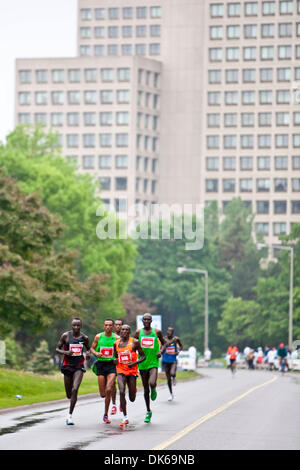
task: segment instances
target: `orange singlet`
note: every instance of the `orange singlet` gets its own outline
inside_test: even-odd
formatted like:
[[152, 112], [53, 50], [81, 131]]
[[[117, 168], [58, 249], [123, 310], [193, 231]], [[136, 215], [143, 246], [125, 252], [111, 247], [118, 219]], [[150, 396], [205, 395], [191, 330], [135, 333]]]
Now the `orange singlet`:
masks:
[[136, 362], [138, 359], [138, 355], [133, 349], [133, 337], [130, 337], [126, 346], [122, 348], [119, 347], [120, 339], [116, 340], [116, 348], [118, 356], [118, 362], [116, 367], [117, 373], [126, 375], [127, 376], [131, 375], [138, 376], [138, 364], [132, 367], [128, 367], [128, 362]]

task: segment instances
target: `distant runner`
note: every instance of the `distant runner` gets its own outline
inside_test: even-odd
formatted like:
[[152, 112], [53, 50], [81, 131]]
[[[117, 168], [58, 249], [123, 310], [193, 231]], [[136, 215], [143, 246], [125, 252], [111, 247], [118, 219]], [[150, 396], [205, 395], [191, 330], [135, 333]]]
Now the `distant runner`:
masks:
[[[120, 394], [120, 401], [124, 417], [120, 424], [121, 427], [129, 424], [127, 413], [127, 405], [125, 395], [127, 384], [128, 388], [129, 398], [131, 402], [134, 402], [136, 397], [136, 382], [138, 375], [138, 365], [145, 360], [145, 355], [138, 340], [130, 336], [131, 330], [130, 325], [123, 325], [120, 332], [120, 337], [114, 344], [114, 353], [116, 358], [117, 366], [116, 364], [118, 385]], [[139, 354], [139, 358], [137, 353], [137, 351]]]
[[157, 398], [157, 393], [156, 389], [159, 363], [159, 359], [161, 356], [161, 348], [165, 342], [161, 331], [151, 327], [152, 319], [152, 315], [149, 313], [145, 313], [142, 318], [143, 324], [143, 328], [137, 331], [134, 337], [139, 340], [143, 351], [147, 359], [140, 364], [139, 365], [139, 370], [141, 375], [144, 391], [144, 396], [147, 412], [144, 422], [148, 423], [151, 421], [152, 413], [150, 407], [150, 389], [151, 391], [151, 400], [153, 401]]
[[[116, 379], [115, 379], [113, 387], [111, 399], [112, 403], [111, 415], [115, 415], [117, 413], [116, 398], [116, 392], [117, 394], [116, 385]], [[118, 319], [114, 321], [114, 326], [116, 337], [120, 337], [120, 332], [123, 324], [123, 320], [122, 319]], [[121, 405], [120, 407], [120, 411], [122, 411]]]
[[279, 369], [283, 372], [285, 372], [285, 368], [289, 369], [287, 358], [288, 358], [288, 350], [285, 346], [284, 343], [280, 343], [279, 347], [277, 350], [276, 356], [279, 358]]
[[67, 398], [70, 399], [69, 413], [65, 423], [68, 425], [74, 425], [72, 415], [77, 401], [78, 391], [85, 371], [84, 362], [83, 347], [85, 347], [87, 352], [87, 358], [89, 355], [90, 349], [88, 337], [81, 332], [82, 323], [79, 318], [73, 318], [71, 325], [73, 330], [63, 333], [57, 345], [56, 352], [64, 355], [63, 363], [61, 369], [61, 371], [64, 376], [64, 384]]
[[114, 323], [113, 319], [107, 318], [104, 323], [104, 332], [97, 334], [95, 337], [91, 347], [91, 352], [97, 359], [92, 368], [93, 372], [98, 376], [98, 384], [100, 396], [105, 399], [105, 409], [103, 419], [104, 423], [110, 424], [111, 422], [108, 417], [108, 412], [113, 388], [116, 376], [116, 368], [114, 360], [115, 359], [114, 352], [114, 343], [116, 339], [116, 335], [113, 333]]
[[239, 350], [238, 349], [233, 343], [228, 349], [227, 352], [227, 354], [229, 358], [230, 364], [229, 366], [233, 374], [236, 372], [236, 361]]
[[165, 339], [165, 343], [162, 350], [163, 354], [162, 361], [162, 365], [166, 375], [168, 386], [170, 392], [170, 396], [168, 401], [172, 401], [174, 398], [172, 387], [172, 379], [173, 381], [173, 385], [177, 384], [176, 383], [177, 357], [179, 353], [182, 349], [182, 344], [179, 338], [174, 335], [174, 328], [170, 327], [167, 330], [167, 336], [163, 339]]

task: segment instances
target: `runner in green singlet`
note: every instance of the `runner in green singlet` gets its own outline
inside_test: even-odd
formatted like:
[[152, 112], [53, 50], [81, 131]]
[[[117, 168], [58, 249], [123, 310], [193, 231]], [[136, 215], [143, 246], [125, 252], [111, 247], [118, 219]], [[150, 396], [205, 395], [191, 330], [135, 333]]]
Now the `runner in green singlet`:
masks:
[[161, 349], [165, 341], [161, 331], [151, 327], [152, 317], [150, 313], [145, 313], [142, 318], [143, 324], [143, 328], [137, 331], [134, 337], [139, 340], [143, 351], [146, 357], [146, 360], [139, 364], [139, 372], [140, 372], [144, 390], [144, 396], [147, 412], [144, 422], [148, 423], [151, 421], [152, 413], [150, 407], [150, 388], [151, 390], [151, 400], [153, 401], [157, 398], [157, 393], [156, 389], [159, 363], [159, 359], [161, 356]]
[[104, 323], [104, 332], [97, 334], [95, 337], [91, 347], [91, 352], [97, 359], [92, 368], [93, 372], [98, 376], [98, 383], [100, 396], [105, 399], [105, 409], [103, 419], [104, 422], [108, 424], [111, 422], [108, 417], [108, 413], [111, 397], [116, 376], [116, 371], [114, 351], [114, 342], [116, 341], [116, 337], [113, 332], [114, 324], [114, 320], [110, 319], [106, 319]]

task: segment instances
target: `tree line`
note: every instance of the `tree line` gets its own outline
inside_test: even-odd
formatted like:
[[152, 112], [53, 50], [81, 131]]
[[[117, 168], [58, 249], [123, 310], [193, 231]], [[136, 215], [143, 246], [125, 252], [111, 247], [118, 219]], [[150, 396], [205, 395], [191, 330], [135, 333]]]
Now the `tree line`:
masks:
[[[204, 244], [202, 250], [186, 251], [185, 246], [186, 240], [151, 239], [149, 230], [149, 238], [135, 240], [122, 238], [99, 240], [95, 234], [98, 221], [97, 209], [101, 203], [101, 189], [91, 176], [77, 172], [74, 164], [63, 157], [57, 143], [57, 136], [39, 127], [18, 126], [0, 146], [0, 310], [1, 327], [0, 338], [14, 341], [30, 354], [35, 343], [44, 338], [52, 351], [62, 331], [68, 328], [72, 316], [82, 317], [85, 333], [92, 336], [100, 330], [106, 317], [123, 318], [134, 327], [136, 315], [148, 311], [163, 315], [163, 330], [172, 325], [186, 346], [194, 345], [203, 352], [204, 322], [204, 277], [188, 273], [178, 276], [177, 266], [205, 269], [209, 272], [209, 343], [214, 355], [220, 354], [230, 342], [235, 341], [242, 346], [250, 343], [256, 345], [287, 341], [289, 288], [289, 257], [287, 252], [280, 252], [277, 259], [263, 269], [260, 263], [263, 253], [257, 249], [253, 236], [253, 216], [238, 197], [227, 205], [224, 217], [220, 216], [217, 205], [213, 203], [205, 209]], [[294, 224], [290, 235], [281, 237], [284, 244], [293, 244], [295, 249], [294, 296], [294, 337], [299, 339], [300, 295], [300, 270], [299, 266], [300, 248], [300, 224]]]

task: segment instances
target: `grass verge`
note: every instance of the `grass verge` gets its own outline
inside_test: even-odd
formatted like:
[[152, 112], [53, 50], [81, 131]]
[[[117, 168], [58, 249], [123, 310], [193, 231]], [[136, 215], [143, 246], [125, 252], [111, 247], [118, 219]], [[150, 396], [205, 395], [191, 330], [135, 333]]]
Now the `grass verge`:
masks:
[[[23, 405], [27, 405], [65, 398], [65, 394], [62, 375], [59, 371], [50, 376], [33, 374], [28, 372], [18, 371], [0, 368], [0, 409], [15, 407]], [[79, 395], [98, 393], [98, 388], [97, 379], [94, 373], [88, 369], [83, 378], [79, 391]], [[178, 371], [176, 377], [177, 381], [191, 379], [199, 376], [198, 373], [190, 371]], [[167, 383], [164, 374], [160, 373], [158, 379], [158, 383]], [[138, 389], [142, 386], [140, 378], [137, 383]], [[16, 398], [16, 394], [22, 396], [22, 399]]]

